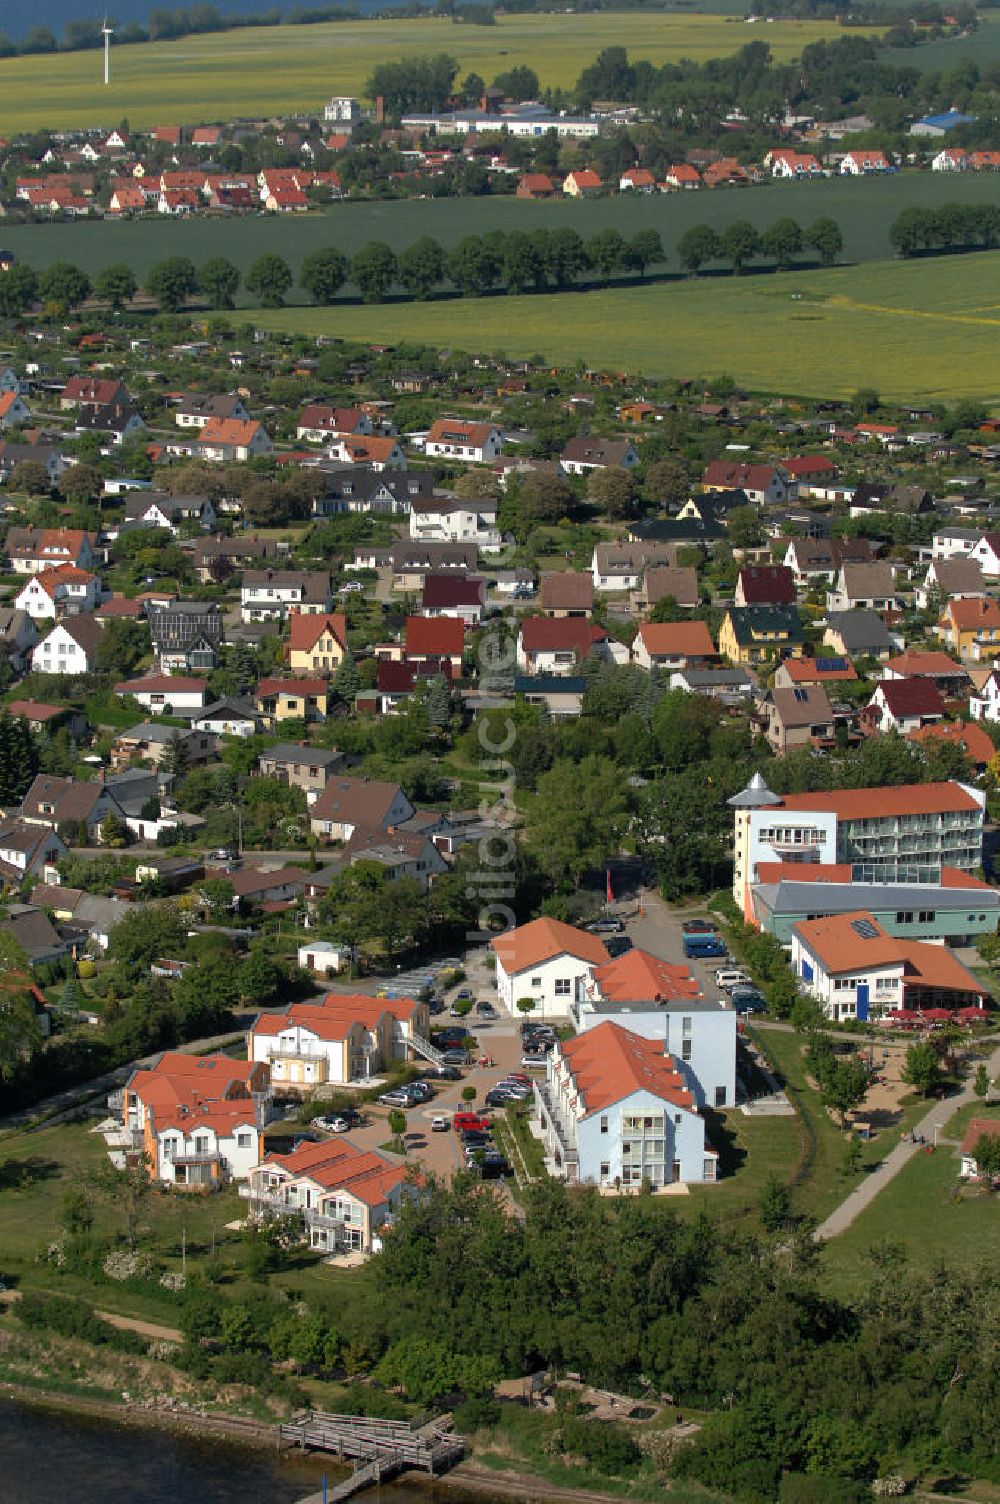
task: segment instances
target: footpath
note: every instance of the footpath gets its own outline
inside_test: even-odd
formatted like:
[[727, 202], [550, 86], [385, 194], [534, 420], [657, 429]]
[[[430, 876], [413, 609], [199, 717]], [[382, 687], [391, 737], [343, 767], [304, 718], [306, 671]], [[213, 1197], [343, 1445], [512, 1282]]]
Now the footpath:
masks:
[[[914, 1156], [926, 1150], [908, 1137], [897, 1144], [881, 1163], [845, 1199], [814, 1232], [815, 1241], [822, 1242], [847, 1230], [861, 1213], [866, 1209]], [[961, 1108], [977, 1100], [971, 1078], [958, 1093], [933, 1105], [924, 1118], [914, 1125], [914, 1133], [932, 1145], [936, 1143], [948, 1123]], [[1000, 1071], [1000, 1047], [996, 1047], [985, 1064], [992, 1081]]]

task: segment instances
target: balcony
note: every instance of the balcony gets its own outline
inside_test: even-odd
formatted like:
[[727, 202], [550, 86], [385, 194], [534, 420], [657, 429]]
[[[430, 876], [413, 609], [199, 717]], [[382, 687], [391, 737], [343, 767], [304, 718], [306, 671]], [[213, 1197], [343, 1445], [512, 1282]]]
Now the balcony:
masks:
[[268, 1060], [281, 1059], [309, 1061], [327, 1061], [327, 1052], [323, 1049], [315, 1046], [305, 1045], [300, 1046], [279, 1044], [268, 1048]]
[[534, 1086], [536, 1108], [543, 1132], [548, 1137], [554, 1138], [557, 1142], [565, 1165], [578, 1163], [578, 1151], [573, 1131], [560, 1112], [557, 1104], [546, 1084], [536, 1082]]

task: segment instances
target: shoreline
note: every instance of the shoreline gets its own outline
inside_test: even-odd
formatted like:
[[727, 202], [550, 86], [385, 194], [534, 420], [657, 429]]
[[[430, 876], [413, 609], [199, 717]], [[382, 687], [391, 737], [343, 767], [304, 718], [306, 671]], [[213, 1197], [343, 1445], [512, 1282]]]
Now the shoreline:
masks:
[[[126, 1402], [69, 1394], [54, 1390], [30, 1389], [0, 1380], [0, 1398], [38, 1410], [60, 1410], [84, 1419], [100, 1420], [125, 1426], [177, 1432], [197, 1438], [215, 1437], [252, 1451], [278, 1450], [277, 1424], [223, 1413], [154, 1409]], [[458, 1491], [530, 1501], [536, 1504], [547, 1498], [574, 1504], [621, 1504], [621, 1497], [582, 1487], [574, 1488], [554, 1484], [542, 1477], [515, 1470], [492, 1470], [468, 1458], [446, 1473], [432, 1479], [420, 1471], [403, 1472], [393, 1485], [417, 1491]], [[339, 1472], [343, 1466], [331, 1458], [331, 1467]]]

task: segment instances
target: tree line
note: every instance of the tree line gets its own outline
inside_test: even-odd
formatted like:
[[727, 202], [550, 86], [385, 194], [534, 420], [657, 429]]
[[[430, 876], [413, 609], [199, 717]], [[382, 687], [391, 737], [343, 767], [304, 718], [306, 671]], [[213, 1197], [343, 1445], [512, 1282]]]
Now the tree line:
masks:
[[[426, 300], [448, 283], [465, 297], [570, 289], [589, 273], [605, 286], [613, 275], [635, 273], [643, 278], [650, 267], [670, 260], [658, 232], [644, 228], [627, 239], [615, 227], [606, 227], [585, 240], [573, 229], [498, 232], [464, 237], [449, 251], [433, 238], [424, 235], [397, 254], [387, 242], [371, 241], [350, 258], [333, 246], [308, 253], [300, 267], [298, 284], [316, 305], [331, 305], [346, 285], [353, 284], [365, 303], [380, 303], [400, 291], [413, 300]], [[291, 267], [283, 257], [269, 251], [256, 259], [245, 272], [228, 258], [215, 255], [198, 267], [186, 256], [171, 256], [151, 267], [142, 287], [164, 312], [174, 313], [199, 294], [216, 310], [232, 310], [241, 285], [264, 307], [281, 307], [296, 281]], [[752, 260], [764, 257], [785, 270], [806, 247], [816, 251], [824, 266], [834, 263], [844, 244], [837, 222], [824, 216], [805, 230], [787, 216], [760, 233], [747, 221], [736, 221], [720, 234], [706, 224], [692, 227], [681, 238], [675, 250], [683, 270], [693, 275], [712, 262], [727, 262], [737, 274]], [[0, 279], [0, 317], [19, 318], [40, 302], [60, 313], [79, 307], [93, 296], [119, 311], [141, 291], [137, 276], [126, 263], [114, 263], [92, 278], [69, 262], [54, 262], [41, 273], [20, 262]]]
[[968, 204], [949, 203], [934, 209], [913, 207], [903, 210], [889, 228], [889, 241], [899, 256], [907, 257], [926, 252], [967, 251], [992, 249], [1000, 245], [1000, 206], [989, 204]]
[[[126, 45], [246, 28], [360, 19], [360, 10], [348, 3], [312, 8], [296, 7], [283, 15], [280, 8], [242, 14], [221, 14], [214, 4], [197, 3], [188, 7], [169, 8], [159, 7], [150, 10], [145, 27], [135, 20], [126, 22], [114, 31], [115, 46]], [[60, 39], [48, 25], [34, 25], [19, 40], [0, 32], [0, 57], [98, 49], [103, 45], [101, 20], [93, 18], [67, 20]]]

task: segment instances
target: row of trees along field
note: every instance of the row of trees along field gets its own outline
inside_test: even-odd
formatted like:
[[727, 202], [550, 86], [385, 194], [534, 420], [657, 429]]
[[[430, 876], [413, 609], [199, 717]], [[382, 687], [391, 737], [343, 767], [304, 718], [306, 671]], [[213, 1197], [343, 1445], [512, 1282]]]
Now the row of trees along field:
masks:
[[[371, 241], [350, 259], [334, 247], [319, 249], [303, 258], [298, 283], [316, 305], [332, 304], [346, 284], [353, 284], [365, 302], [378, 303], [400, 291], [412, 299], [425, 300], [448, 283], [464, 296], [484, 296], [501, 289], [511, 294], [571, 288], [587, 276], [603, 285], [615, 274], [639, 274], [670, 260], [658, 232], [645, 228], [627, 239], [610, 226], [585, 239], [570, 228], [465, 236], [450, 252], [430, 236], [421, 237], [397, 254], [387, 242]], [[145, 291], [164, 311], [175, 312], [199, 294], [215, 309], [233, 309], [241, 285], [261, 307], [280, 307], [296, 282], [291, 266], [280, 255], [268, 252], [257, 258], [245, 272], [225, 256], [214, 256], [198, 267], [186, 256], [171, 256], [153, 266], [145, 279]], [[806, 229], [787, 216], [760, 233], [747, 221], [736, 221], [720, 234], [707, 225], [694, 226], [682, 236], [675, 251], [683, 269], [693, 275], [709, 263], [728, 263], [736, 273], [761, 257], [786, 270], [802, 252], [813, 250], [824, 266], [834, 263], [844, 244], [837, 222], [824, 216]], [[120, 310], [141, 290], [138, 278], [125, 262], [107, 267], [93, 279], [68, 262], [54, 262], [40, 274], [20, 263], [0, 279], [0, 315], [16, 319], [40, 301], [59, 311], [73, 309], [93, 297]]]
[[1000, 206], [949, 203], [935, 209], [912, 207], [901, 212], [890, 227], [889, 234], [890, 243], [899, 255], [906, 257], [922, 252], [963, 251], [990, 249], [1000, 246]]

